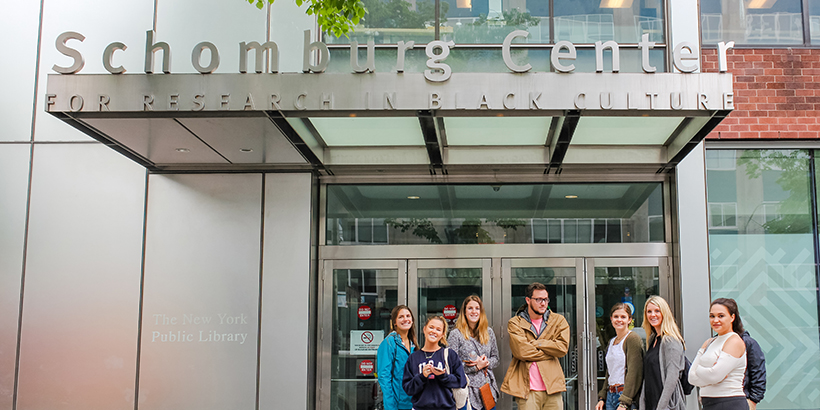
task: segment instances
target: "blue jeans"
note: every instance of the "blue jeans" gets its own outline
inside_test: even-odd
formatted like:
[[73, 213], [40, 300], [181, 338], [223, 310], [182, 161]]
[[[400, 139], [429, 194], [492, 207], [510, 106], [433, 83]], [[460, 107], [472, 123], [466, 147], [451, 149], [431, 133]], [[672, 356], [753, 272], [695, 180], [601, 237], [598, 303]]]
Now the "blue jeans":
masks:
[[622, 392], [613, 393], [607, 392], [605, 404], [605, 410], [617, 410], [619, 403], [619, 399], [622, 393]]

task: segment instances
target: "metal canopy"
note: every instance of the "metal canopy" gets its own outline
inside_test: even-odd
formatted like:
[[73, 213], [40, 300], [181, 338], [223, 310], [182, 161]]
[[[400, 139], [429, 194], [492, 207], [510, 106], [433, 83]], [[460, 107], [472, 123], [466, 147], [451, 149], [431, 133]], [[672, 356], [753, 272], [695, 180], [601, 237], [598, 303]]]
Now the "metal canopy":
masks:
[[456, 74], [445, 84], [426, 82], [420, 74], [380, 74], [366, 75], [348, 74], [166, 75], [50, 75], [46, 108], [51, 114], [154, 171], [267, 171], [316, 170], [329, 174], [386, 171], [439, 174], [497, 172], [510, 169], [544, 173], [560, 173], [566, 170], [616, 169], [622, 172], [662, 172], [673, 168], [732, 110], [731, 74], [604, 74], [600, 73]]

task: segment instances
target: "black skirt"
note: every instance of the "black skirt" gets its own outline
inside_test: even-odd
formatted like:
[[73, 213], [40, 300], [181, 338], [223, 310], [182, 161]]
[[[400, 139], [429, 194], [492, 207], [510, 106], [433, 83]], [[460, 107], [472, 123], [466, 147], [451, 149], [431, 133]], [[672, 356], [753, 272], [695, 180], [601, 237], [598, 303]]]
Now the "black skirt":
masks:
[[745, 396], [734, 396], [732, 397], [701, 397], [702, 400], [703, 410], [749, 410], [748, 404]]

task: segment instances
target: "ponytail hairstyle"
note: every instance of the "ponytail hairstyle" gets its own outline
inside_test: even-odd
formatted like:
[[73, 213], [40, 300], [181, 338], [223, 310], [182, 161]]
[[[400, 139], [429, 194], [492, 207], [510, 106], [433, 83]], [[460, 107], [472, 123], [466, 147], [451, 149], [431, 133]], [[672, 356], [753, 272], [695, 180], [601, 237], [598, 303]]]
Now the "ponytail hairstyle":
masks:
[[[439, 345], [447, 347], [447, 338], [449, 325], [444, 317], [439, 315], [429, 315], [426, 320], [422, 329], [427, 326], [430, 322], [434, 320], [438, 320], [442, 323], [443, 327], [443, 332], [441, 337], [439, 341]], [[422, 333], [422, 339], [423, 337], [422, 343], [418, 346], [425, 346], [425, 337]]]
[[631, 321], [632, 317], [633, 319], [633, 314], [632, 310], [629, 305], [628, 305], [624, 303], [620, 302], [612, 306], [610, 313], [610, 317], [612, 317], [617, 310], [624, 310]]
[[715, 305], [718, 304], [725, 307], [728, 310], [729, 314], [735, 316], [732, 324], [732, 330], [740, 336], [742, 336], [745, 331], [739, 312], [737, 304], [735, 300], [731, 298], [718, 298], [711, 303], [710, 308]]

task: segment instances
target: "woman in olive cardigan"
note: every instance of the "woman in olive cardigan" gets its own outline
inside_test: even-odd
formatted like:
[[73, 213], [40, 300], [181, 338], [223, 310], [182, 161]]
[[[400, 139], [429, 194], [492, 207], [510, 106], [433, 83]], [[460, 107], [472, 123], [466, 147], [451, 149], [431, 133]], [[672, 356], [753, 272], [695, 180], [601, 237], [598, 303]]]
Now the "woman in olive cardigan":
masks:
[[598, 394], [599, 400], [596, 406], [596, 410], [620, 410], [631, 408], [640, 389], [643, 377], [643, 365], [644, 347], [641, 337], [628, 329], [632, 319], [632, 312], [629, 305], [622, 303], [617, 303], [612, 307], [610, 317], [612, 324], [616, 331], [616, 335], [608, 344], [606, 356], [607, 368], [606, 377], [604, 385]]

